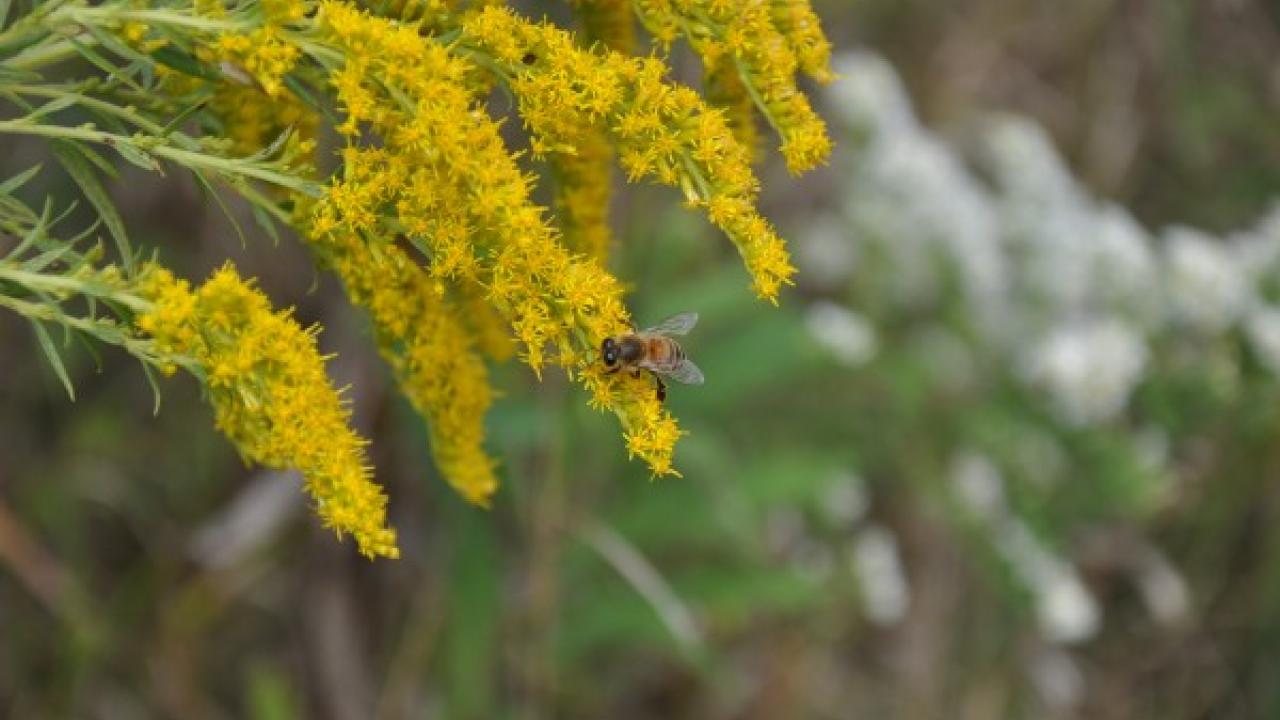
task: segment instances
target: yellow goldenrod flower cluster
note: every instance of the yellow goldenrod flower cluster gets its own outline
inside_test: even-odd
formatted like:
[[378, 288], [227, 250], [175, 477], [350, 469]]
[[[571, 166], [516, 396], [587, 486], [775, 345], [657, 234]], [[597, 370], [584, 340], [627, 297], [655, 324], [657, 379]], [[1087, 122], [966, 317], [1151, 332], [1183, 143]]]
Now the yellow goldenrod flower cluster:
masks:
[[709, 64], [704, 71], [704, 87], [708, 101], [724, 111], [735, 138], [747, 151], [749, 158], [756, 158], [760, 141], [756, 126], [755, 107], [750, 93], [733, 63], [722, 58], [713, 64]]
[[[639, 380], [593, 376], [600, 340], [629, 327], [619, 284], [592, 259], [571, 253], [529, 197], [531, 178], [523, 175], [479, 101], [486, 86], [476, 78], [475, 66], [420, 33], [414, 27], [367, 15], [342, 2], [325, 2], [319, 9], [320, 38], [340, 50], [347, 61], [333, 72], [332, 81], [347, 121], [340, 127], [352, 143], [344, 152], [344, 174], [313, 212], [312, 235], [320, 244], [336, 236], [356, 237], [381, 255], [397, 248], [392, 237], [400, 232], [426, 255], [424, 274], [451, 296], [461, 287], [483, 286], [486, 299], [510, 327], [521, 348], [521, 356], [537, 373], [550, 362], [580, 376], [592, 391], [594, 404], [617, 412], [626, 429], [629, 451], [647, 461], [654, 473], [672, 473], [671, 455], [678, 432], [670, 415], [654, 400], [639, 407], [621, 399], [636, 394], [653, 395], [652, 383], [644, 394], [627, 384]], [[382, 140], [376, 148], [358, 144], [370, 132]]]
[[606, 262], [611, 241], [608, 213], [612, 193], [611, 188], [614, 153], [603, 130], [583, 133], [572, 153], [555, 154], [551, 159], [553, 176], [555, 183], [555, 211], [564, 242], [569, 249], [597, 259], [602, 264]]
[[682, 433], [673, 416], [666, 412], [656, 395], [652, 383], [645, 376], [634, 377], [626, 373], [605, 374], [604, 369], [598, 362], [585, 367], [581, 374], [581, 380], [591, 395], [591, 404], [593, 408], [613, 410], [621, 422], [629, 456], [642, 458], [655, 476], [670, 475], [679, 476], [672, 463], [672, 449]]
[[247, 459], [272, 468], [298, 468], [325, 524], [339, 534], [350, 533], [365, 556], [398, 557], [395, 533], [386, 526], [386, 496], [371, 477], [364, 450], [365, 442], [348, 427], [349, 412], [325, 375], [323, 359], [316, 348], [315, 330], [304, 330], [285, 312], [273, 312], [266, 297], [247, 283], [228, 264], [195, 290], [160, 267], [151, 267], [142, 273], [139, 288], [152, 307], [136, 319], [137, 328], [154, 339], [163, 352], [188, 357], [203, 371], [205, 386], [216, 413], [216, 424]]
[[[222, 122], [222, 135], [231, 140], [233, 149], [240, 154], [251, 155], [270, 145], [283, 133], [292, 130], [292, 142], [307, 142], [314, 138], [319, 126], [319, 115], [294, 94], [285, 90], [284, 79], [296, 66], [302, 56], [300, 50], [283, 36], [286, 28], [299, 22], [305, 15], [307, 6], [300, 0], [265, 0], [258, 5], [262, 24], [256, 29], [247, 32], [231, 31], [220, 33], [197, 51], [198, 57], [217, 69], [229, 81], [215, 85], [208, 101], [210, 111]], [[207, 17], [226, 18], [226, 10], [221, 3], [204, 0], [197, 0], [197, 7]], [[172, 93], [189, 89], [195, 79], [167, 73]], [[305, 155], [309, 150], [294, 149], [297, 156]]]
[[751, 273], [758, 296], [773, 301], [794, 272], [785, 245], [754, 207], [758, 184], [750, 168], [749, 153], [735, 138], [722, 112], [707, 106], [694, 91], [665, 82], [666, 65], [656, 58], [634, 58], [611, 52], [594, 52], [577, 46], [569, 34], [549, 24], [524, 21], [505, 8], [493, 7], [471, 15], [463, 21], [463, 42], [482, 54], [507, 77], [519, 103], [522, 118], [534, 136], [534, 151], [570, 152], [594, 129], [604, 127], [618, 148], [621, 164], [632, 179], [647, 177], [682, 188], [690, 205], [704, 208], [712, 222], [723, 229], [738, 248]]
[[[250, 32], [223, 32], [214, 42], [211, 49], [218, 62], [231, 64], [235, 69], [249, 76], [272, 98], [280, 96], [283, 89], [283, 79], [295, 66], [301, 55], [296, 46], [281, 36], [284, 27], [301, 19], [307, 10], [302, 0], [263, 0], [258, 5], [262, 15], [262, 25]], [[222, 10], [220, 5], [213, 5], [215, 12]]]
[[820, 21], [808, 0], [770, 0], [769, 5], [771, 16], [778, 33], [795, 55], [802, 71], [819, 82], [828, 83], [836, 78], [830, 67], [831, 46], [821, 29]]
[[299, 159], [307, 158], [319, 126], [319, 116], [295, 96], [284, 92], [279, 98], [270, 98], [264, 91], [252, 86], [225, 84], [220, 86], [209, 100], [209, 108], [222, 123], [224, 135], [232, 141], [232, 148], [237, 154], [250, 155], [270, 145], [284, 132], [292, 130], [289, 142], [298, 146], [289, 149]]
[[589, 47], [597, 42], [616, 52], [630, 54], [635, 46], [635, 17], [631, 0], [571, 0], [581, 22], [585, 45]]
[[[483, 449], [484, 417], [493, 399], [485, 365], [476, 351], [472, 332], [460, 322], [458, 310], [445, 298], [443, 284], [418, 267], [406, 253], [393, 245], [367, 241], [358, 230], [346, 225], [329, 230], [316, 229], [311, 237], [314, 246], [342, 279], [352, 301], [369, 311], [381, 353], [394, 370], [401, 390], [428, 422], [433, 456], [442, 475], [465, 499], [486, 506], [497, 487], [494, 465]], [[363, 162], [349, 165], [350, 181], [358, 188], [363, 180], [358, 174]]]
[[[585, 128], [570, 152], [552, 153], [550, 158], [556, 194], [555, 203], [556, 216], [566, 244], [573, 250], [595, 257], [603, 266], [607, 261], [611, 235], [609, 228], [608, 212], [612, 195], [612, 170], [615, 158], [606, 127]], [[596, 44], [613, 51], [629, 54], [635, 43], [635, 20], [629, 0], [573, 0], [582, 23], [581, 44], [589, 48]]]
[[824, 125], [796, 84], [796, 73], [801, 70], [823, 83], [833, 78], [828, 66], [830, 47], [807, 0], [753, 0], [749, 2], [730, 2], [726, 0], [635, 0], [635, 7], [643, 23], [658, 40], [667, 45], [682, 35], [703, 60], [709, 75], [732, 71], [738, 74], [742, 88], [749, 93], [755, 105], [782, 140], [781, 151], [791, 172], [802, 173], [824, 161], [832, 146]]
[[275, 25], [269, 25], [247, 34], [224, 34], [215, 44], [213, 49], [223, 62], [232, 63], [234, 68], [242, 71], [257, 82], [269, 97], [279, 96], [283, 87], [283, 78], [294, 66], [300, 55], [297, 47], [280, 39], [279, 30]]
[[[129, 47], [165, 50], [146, 71], [161, 79], [153, 106], [174, 115], [141, 127], [173, 127], [190, 118], [181, 137], [129, 140], [138, 155], [169, 142], [162, 157], [227, 179], [265, 217], [299, 229], [322, 264], [338, 274], [350, 299], [368, 313], [377, 345], [404, 393], [427, 422], [432, 453], [444, 478], [468, 501], [488, 506], [498, 485], [495, 463], [485, 451], [484, 420], [494, 397], [487, 364], [517, 356], [537, 374], [556, 366], [589, 391], [591, 406], [618, 416], [629, 455], [642, 459], [655, 475], [676, 474], [672, 453], [682, 430], [660, 402], [650, 374], [606, 373], [598, 355], [602, 340], [632, 330], [620, 280], [608, 271], [610, 186], [615, 162], [629, 181], [648, 180], [676, 188], [736, 245], [758, 296], [775, 303], [794, 272], [785, 245], [755, 206], [760, 186], [751, 168], [757, 109], [776, 127], [789, 168], [802, 171], [823, 160], [829, 148], [824, 128], [794, 85], [797, 71], [825, 79], [827, 46], [807, 0], [569, 0], [582, 25], [579, 35], [514, 13], [504, 0], [185, 0], [140, 12], [131, 0], [109, 0], [97, 5], [66, 4], [61, 22], [116, 33]], [[314, 339], [227, 268], [196, 290], [154, 266], [144, 274], [151, 310], [140, 315], [137, 326], [172, 356], [188, 357], [209, 388], [220, 426], [253, 461], [301, 470], [327, 524], [355, 537], [366, 555], [394, 555], [394, 535], [384, 527], [386, 501], [365, 468], [362, 442], [346, 428], [346, 412], [324, 378]], [[668, 64], [657, 54], [633, 57], [636, 25], [643, 23], [665, 44], [683, 35], [704, 59], [711, 102], [671, 80]], [[531, 151], [528, 168], [504, 138], [495, 88], [513, 99]], [[532, 200], [540, 180], [529, 169], [542, 170], [554, 187], [552, 213]], [[340, 147], [329, 156], [314, 156], [317, 143], [336, 139]], [[204, 133], [188, 144], [191, 124]]]

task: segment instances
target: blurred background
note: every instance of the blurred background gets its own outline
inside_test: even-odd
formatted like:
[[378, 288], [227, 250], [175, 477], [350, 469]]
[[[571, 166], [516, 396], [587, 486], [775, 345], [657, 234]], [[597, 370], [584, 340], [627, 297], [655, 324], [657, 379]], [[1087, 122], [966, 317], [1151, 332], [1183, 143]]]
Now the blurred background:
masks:
[[[829, 166], [797, 181], [770, 155], [762, 168], [765, 210], [791, 241], [801, 278], [778, 309], [753, 301], [736, 253], [669, 191], [630, 186], [616, 199], [614, 271], [635, 286], [631, 307], [640, 324], [691, 309], [703, 318], [685, 346], [708, 376], [706, 387], [673, 387], [668, 402], [689, 433], [676, 456], [684, 478], [655, 481], [627, 458], [613, 419], [594, 412], [558, 377], [538, 385], [523, 367], [503, 367], [489, 434], [505, 483], [491, 512], [455, 497], [432, 470], [422, 423], [395, 392], [358, 316], [294, 241], [238, 237], [187, 177], [128, 170], [115, 195], [136, 239], [191, 279], [230, 259], [306, 322], [320, 321], [336, 384], [348, 385], [401, 538], [401, 561], [369, 563], [317, 526], [293, 477], [244, 467], [186, 377], [166, 382], [158, 417], [143, 373], [122, 353], [67, 358], [79, 394], [71, 404], [24, 321], [0, 313], [0, 716], [114, 718], [1264, 718], [1280, 716], [1280, 75], [1280, 6], [1261, 0], [1091, 0], [1069, 3], [998, 0], [817, 0], [842, 79], [814, 93], [839, 147]], [[4, 177], [44, 158], [40, 145], [5, 142], [0, 149]], [[73, 191], [45, 172], [59, 197]]]

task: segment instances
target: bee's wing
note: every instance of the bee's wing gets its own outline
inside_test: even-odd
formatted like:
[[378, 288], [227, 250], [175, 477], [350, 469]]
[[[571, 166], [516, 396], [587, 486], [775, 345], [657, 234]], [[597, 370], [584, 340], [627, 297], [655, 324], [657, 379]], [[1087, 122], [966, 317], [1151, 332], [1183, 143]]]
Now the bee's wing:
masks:
[[705, 382], [705, 378], [701, 370], [690, 360], [685, 358], [673, 366], [654, 371], [663, 376], [684, 384], [693, 385], [700, 385]]
[[656, 325], [643, 331], [644, 334], [655, 334], [671, 336], [673, 335], [680, 336], [686, 335], [697, 323], [699, 316], [697, 312], [683, 312], [668, 318]]

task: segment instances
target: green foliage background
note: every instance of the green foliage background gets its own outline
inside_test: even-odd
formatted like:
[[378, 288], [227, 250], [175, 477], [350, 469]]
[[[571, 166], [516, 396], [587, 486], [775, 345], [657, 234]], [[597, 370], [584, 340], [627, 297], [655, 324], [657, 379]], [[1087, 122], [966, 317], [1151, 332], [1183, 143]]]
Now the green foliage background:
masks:
[[[1280, 712], [1280, 627], [1279, 386], [1235, 337], [1221, 341], [1235, 380], [1223, 383], [1213, 367], [1177, 364], [1174, 336], [1152, 350], [1152, 373], [1133, 403], [1167, 431], [1178, 471], [1193, 489], [1171, 504], [1153, 501], [1162, 483], [1134, 455], [1134, 426], [1121, 422], [1072, 430], [1050, 429], [1042, 402], [1010, 384], [951, 394], [937, 353], [913, 333], [946, 317], [897, 315], [874, 307], [874, 264], [833, 298], [874, 319], [882, 347], [869, 366], [848, 370], [806, 331], [803, 309], [824, 292], [802, 282], [777, 310], [747, 301], [737, 259], [696, 237], [709, 231], [663, 191], [631, 190], [618, 201], [616, 271], [636, 284], [631, 307], [640, 320], [696, 308], [703, 318], [688, 347], [710, 379], [704, 389], [673, 388], [669, 401], [689, 432], [677, 456], [685, 478], [655, 482], [626, 457], [613, 425], [572, 398], [558, 377], [537, 386], [511, 367], [489, 428], [505, 485], [490, 513], [465, 505], [429, 469], [424, 428], [395, 392], [331, 279], [288, 270], [308, 266], [295, 243], [252, 236], [244, 245], [188, 178], [125, 169], [113, 196], [132, 232], [188, 277], [201, 277], [228, 256], [305, 321], [321, 320], [336, 382], [355, 387], [356, 423], [368, 434], [405, 554], [399, 562], [370, 564], [318, 528], [287, 480], [246, 469], [217, 434], [192, 382], [168, 383], [158, 417], [145, 379], [122, 353], [67, 356], [79, 395], [72, 406], [24, 322], [0, 313], [0, 716], [53, 717], [843, 718], [848, 717], [1272, 717]], [[1127, 206], [1148, 226], [1184, 221], [1221, 231], [1251, 223], [1280, 189], [1280, 101], [1275, 84], [1280, 18], [1266, 3], [1158, 3], [840, 2], [818, 5], [836, 45], [881, 51], [901, 69], [927, 124], [956, 129], [978, 109], [1013, 109], [1043, 122], [1091, 190]], [[1011, 506], [1050, 548], [1074, 561], [1103, 612], [1099, 633], [1064, 650], [1040, 636], [1032, 596], [944, 484], [956, 446], [978, 446], [1005, 467]], [[851, 542], [868, 521], [895, 534], [912, 597], [906, 617], [888, 626], [868, 621]], [[1124, 550], [1139, 538], [1162, 548], [1190, 587], [1191, 615], [1175, 627], [1153, 621], [1128, 578]], [[836, 198], [838, 165], [793, 184], [771, 165], [766, 210], [789, 238]], [[1053, 433], [1075, 476], [1044, 493], [1026, 453], [1031, 431]], [[1034, 670], [1067, 655], [1084, 689], [1057, 705]], [[869, 509], [857, 520], [831, 510], [852, 472], [861, 478]], [[4, 176], [40, 160], [37, 145], [0, 145]], [[73, 184], [59, 181], [34, 190], [72, 196]]]

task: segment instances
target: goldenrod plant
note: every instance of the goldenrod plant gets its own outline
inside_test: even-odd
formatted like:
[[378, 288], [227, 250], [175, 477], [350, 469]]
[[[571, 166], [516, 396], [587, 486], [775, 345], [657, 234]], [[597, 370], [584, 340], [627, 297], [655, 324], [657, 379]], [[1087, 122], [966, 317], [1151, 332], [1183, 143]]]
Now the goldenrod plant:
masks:
[[[183, 370], [199, 382], [215, 412], [217, 426], [252, 463], [300, 470], [322, 520], [369, 557], [397, 557], [396, 535], [386, 524], [386, 500], [315, 343], [319, 328], [303, 328], [228, 264], [199, 285], [178, 278], [158, 262], [165, 250], [136, 248], [108, 190], [121, 162], [164, 174], [189, 173], [219, 205], [232, 193], [251, 208], [259, 227], [245, 235], [248, 243], [288, 229], [310, 248], [317, 265], [337, 275], [352, 303], [367, 312], [377, 346], [406, 397], [427, 422], [435, 464], [465, 499], [485, 507], [498, 487], [496, 463], [485, 450], [484, 417], [494, 396], [489, 367], [517, 356], [537, 375], [557, 367], [584, 387], [593, 406], [618, 416], [629, 454], [644, 461], [655, 476], [676, 474], [672, 453], [681, 431], [645, 375], [606, 374], [597, 357], [602, 340], [631, 327], [622, 279], [609, 272], [609, 192], [615, 163], [628, 180], [672, 185], [738, 248], [759, 298], [775, 303], [794, 273], [785, 244], [756, 207], [756, 116], [772, 129], [789, 170], [803, 173], [824, 161], [831, 147], [823, 124], [797, 87], [798, 73], [829, 81], [828, 45], [806, 0], [576, 0], [566, 5], [577, 21], [565, 28], [489, 0], [398, 0], [358, 3], [341, 0], [115, 0], [0, 3], [0, 136], [41, 138], [99, 218], [89, 229], [64, 233], [66, 209], [27, 200], [38, 166], [0, 183], [0, 305], [29, 319], [49, 361], [72, 393], [58, 335], [118, 346], [138, 358], [149, 376]], [[681, 38], [703, 59], [706, 96], [673, 80], [666, 55]], [[527, 145], [499, 132], [506, 112], [526, 130]], [[544, 183], [552, 191], [549, 209], [532, 199]]]

